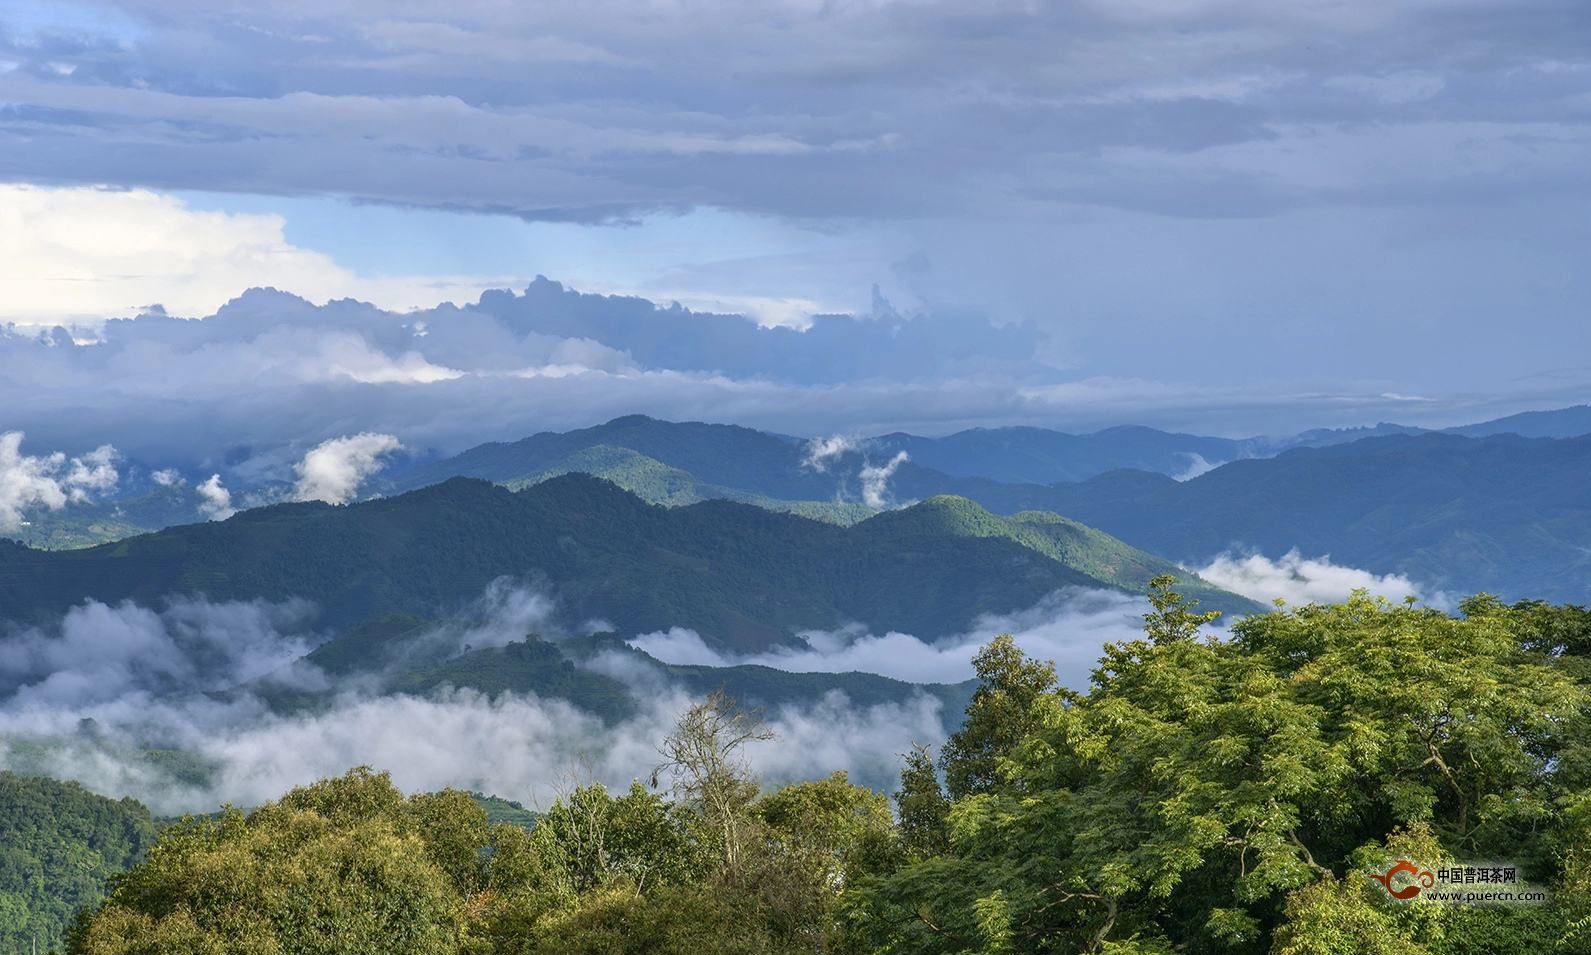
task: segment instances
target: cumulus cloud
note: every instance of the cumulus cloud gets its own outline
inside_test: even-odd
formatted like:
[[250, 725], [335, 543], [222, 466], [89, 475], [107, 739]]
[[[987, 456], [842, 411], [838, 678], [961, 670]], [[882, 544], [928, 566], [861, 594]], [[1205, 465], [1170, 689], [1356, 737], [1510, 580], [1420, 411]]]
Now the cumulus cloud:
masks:
[[931, 642], [898, 631], [875, 635], [856, 625], [835, 631], [808, 631], [801, 634], [807, 645], [805, 649], [785, 649], [745, 656], [727, 655], [708, 647], [696, 632], [681, 628], [641, 635], [629, 641], [631, 645], [664, 662], [716, 666], [756, 664], [794, 672], [867, 672], [916, 683], [957, 683], [973, 677], [972, 657], [997, 634], [1010, 633], [1028, 654], [1055, 662], [1063, 685], [1084, 689], [1104, 643], [1135, 639], [1142, 635], [1143, 615], [1149, 608], [1144, 598], [1112, 591], [1068, 589], [1052, 594], [1034, 606], [1012, 614], [981, 616], [965, 633]]
[[1274, 560], [1261, 554], [1240, 555], [1220, 554], [1202, 567], [1190, 568], [1206, 580], [1222, 588], [1264, 603], [1279, 599], [1293, 605], [1343, 601], [1355, 590], [1363, 589], [1396, 602], [1411, 596], [1444, 607], [1448, 599], [1445, 594], [1428, 592], [1408, 577], [1397, 574], [1380, 575], [1361, 569], [1334, 564], [1327, 555], [1309, 559], [1295, 549]]
[[899, 451], [885, 463], [881, 465], [864, 464], [860, 471], [861, 491], [863, 502], [873, 508], [882, 509], [890, 505], [893, 499], [888, 486], [890, 480], [901, 465], [909, 461], [909, 454], [905, 451]]
[[103, 445], [84, 455], [70, 458], [60, 451], [40, 456], [24, 455], [20, 449], [25, 434], [13, 431], [0, 434], [0, 531], [15, 530], [23, 524], [25, 512], [32, 507], [58, 511], [68, 505], [90, 502], [96, 494], [114, 490], [118, 483], [119, 475], [115, 465], [118, 453], [111, 445]]
[[208, 520], [215, 521], [225, 520], [235, 514], [236, 510], [233, 506], [231, 492], [224, 486], [220, 474], [212, 474], [208, 479], [196, 486], [196, 491], [200, 499], [199, 510]]
[[355, 296], [396, 309], [428, 307], [451, 298], [471, 297], [504, 281], [502, 276], [418, 276], [398, 278], [358, 275], [323, 253], [296, 246], [285, 237], [285, 220], [279, 215], [198, 210], [178, 197], [142, 189], [57, 188], [0, 182], [0, 275], [7, 292], [0, 314], [12, 320], [36, 323], [104, 319], [157, 302], [176, 315], [203, 315], [214, 311], [246, 287], [268, 285], [289, 288], [318, 301]]
[[403, 447], [394, 435], [367, 432], [326, 441], [309, 451], [295, 469], [297, 480], [293, 493], [295, 500], [344, 504], [353, 498], [361, 484], [383, 467], [382, 457]]
[[180, 486], [185, 483], [180, 473], [173, 469], [161, 469], [151, 473], [151, 479], [158, 485], [164, 487]]

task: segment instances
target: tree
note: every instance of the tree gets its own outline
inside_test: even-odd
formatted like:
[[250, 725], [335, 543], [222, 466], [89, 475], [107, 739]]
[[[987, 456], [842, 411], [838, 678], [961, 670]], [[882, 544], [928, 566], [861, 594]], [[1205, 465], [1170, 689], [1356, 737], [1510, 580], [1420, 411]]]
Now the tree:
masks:
[[901, 774], [901, 788], [894, 794], [899, 818], [899, 829], [904, 851], [910, 860], [919, 861], [944, 852], [948, 847], [947, 823], [950, 803], [941, 786], [931, 754], [926, 747], [919, 745], [903, 756], [905, 762]]
[[1177, 582], [1173, 575], [1158, 575], [1150, 580], [1148, 596], [1153, 610], [1144, 615], [1146, 636], [1157, 645], [1196, 638], [1202, 627], [1213, 622], [1221, 616], [1220, 610], [1194, 611], [1198, 601], [1190, 601], [1174, 590]]
[[822, 951], [836, 932], [835, 916], [844, 893], [859, 878], [893, 867], [899, 847], [885, 796], [852, 784], [842, 770], [825, 779], [790, 784], [764, 796], [754, 804], [746, 852], [725, 895], [744, 911], [756, 911], [771, 944], [779, 951]]
[[1035, 701], [1055, 688], [1054, 664], [1026, 658], [1010, 634], [999, 635], [976, 655], [972, 663], [980, 683], [968, 708], [964, 724], [944, 745], [940, 759], [950, 796], [956, 798], [991, 790], [998, 782], [998, 763], [1033, 727], [1030, 711]]
[[622, 796], [615, 798], [601, 785], [582, 786], [548, 810], [535, 827], [531, 839], [540, 847], [547, 871], [569, 895], [577, 895], [622, 878], [639, 893], [660, 885], [684, 885], [699, 881], [712, 871], [719, 849], [714, 833], [691, 808], [668, 802], [636, 783]]
[[466, 800], [443, 796], [452, 817], [438, 830], [433, 806], [405, 801], [385, 775], [359, 770], [300, 789], [247, 815], [233, 808], [214, 818], [189, 819], [164, 831], [144, 863], [117, 879], [104, 906], [74, 931], [69, 951], [83, 955], [119, 955], [135, 953], [290, 953], [306, 955], [375, 955], [396, 951], [433, 955], [455, 952], [456, 916], [461, 900], [460, 888], [478, 876], [471, 865], [450, 872], [445, 862], [459, 862], [453, 843], [458, 828], [477, 830], [485, 815]]
[[732, 880], [739, 868], [746, 819], [760, 788], [748, 768], [743, 751], [748, 744], [773, 738], [772, 731], [722, 693], [713, 693], [705, 701], [691, 706], [679, 719], [674, 730], [659, 748], [664, 761], [651, 774], [654, 787], [665, 772], [673, 777], [675, 792], [700, 811], [721, 840], [725, 871]]
[[[1470, 601], [1462, 618], [1357, 594], [1347, 602], [1248, 616], [1223, 640], [1194, 640], [1205, 619], [1161, 587], [1142, 639], [1108, 645], [1087, 695], [1044, 690], [993, 733], [986, 697], [968, 708], [983, 747], [959, 741], [958, 753], [999, 751], [998, 770], [961, 787], [948, 813], [949, 847], [850, 893], [848, 921], [866, 949], [916, 952], [1013, 951], [1347, 954], [1381, 949], [1450, 955], [1575, 949], [1591, 924], [1575, 853], [1591, 839], [1591, 691], [1578, 657], [1542, 647], [1541, 609]], [[1527, 879], [1559, 886], [1555, 904], [1521, 912], [1476, 909], [1429, 920], [1368, 890], [1367, 866], [1393, 851], [1416, 853], [1430, 866], [1444, 859], [1511, 860]], [[987, 655], [1010, 662], [1011, 647]]]

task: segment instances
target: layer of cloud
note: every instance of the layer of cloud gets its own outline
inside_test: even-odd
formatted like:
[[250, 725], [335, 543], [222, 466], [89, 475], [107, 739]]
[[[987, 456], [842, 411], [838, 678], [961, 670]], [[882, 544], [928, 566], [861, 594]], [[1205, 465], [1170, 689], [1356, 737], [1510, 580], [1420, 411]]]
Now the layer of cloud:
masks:
[[1018, 613], [980, 617], [964, 634], [932, 642], [899, 632], [872, 634], [857, 626], [830, 632], [804, 631], [807, 648], [731, 657], [708, 647], [698, 634], [682, 627], [632, 638], [631, 645], [665, 662], [714, 666], [757, 664], [794, 672], [867, 672], [915, 683], [957, 683], [973, 677], [972, 657], [997, 634], [1010, 633], [1027, 654], [1054, 662], [1063, 685], [1085, 689], [1104, 643], [1135, 639], [1142, 635], [1143, 615], [1149, 608], [1145, 599], [1109, 590], [1062, 590]]
[[0, 694], [7, 710], [22, 711], [41, 706], [95, 706], [155, 694], [220, 691], [271, 674], [307, 653], [318, 639], [307, 626], [311, 609], [304, 603], [229, 602], [212, 604], [201, 599], [176, 598], [157, 610], [125, 602], [114, 606], [90, 600], [69, 611], [53, 625], [6, 632], [0, 640]]
[[289, 287], [318, 302], [355, 295], [393, 309], [428, 307], [450, 299], [471, 297], [503, 281], [501, 277], [359, 275], [320, 252], [298, 247], [287, 239], [282, 216], [200, 210], [172, 196], [143, 189], [52, 188], [0, 182], [0, 282], [7, 291], [0, 318], [23, 322], [97, 321], [158, 303], [175, 315], [210, 314], [246, 287], [263, 286]]
[[[1036, 321], [1002, 322], [954, 308], [899, 311], [880, 294], [868, 314], [808, 316], [798, 327], [759, 324], [742, 315], [705, 313], [628, 296], [583, 294], [543, 278], [513, 292], [458, 285], [431, 296], [384, 296], [366, 288], [364, 275], [329, 284], [295, 265], [309, 255], [287, 241], [279, 217], [202, 211], [174, 197], [145, 192], [0, 186], [0, 231], [19, 253], [0, 255], [0, 279], [18, 293], [0, 304], [0, 316], [28, 318], [38, 303], [96, 320], [69, 325], [0, 327], [0, 400], [10, 428], [29, 431], [37, 441], [80, 454], [110, 439], [131, 456], [232, 479], [242, 452], [273, 455], [253, 468], [280, 480], [304, 447], [358, 430], [393, 434], [417, 449], [453, 451], [480, 441], [518, 438], [530, 431], [582, 426], [640, 410], [668, 418], [730, 421], [798, 434], [903, 430], [938, 433], [969, 426], [1027, 423], [1082, 430], [1125, 422], [1233, 433], [1276, 431], [1281, 418], [1290, 426], [1353, 424], [1378, 417], [1447, 424], [1584, 397], [1574, 372], [1415, 404], [1396, 397], [1421, 382], [1343, 382], [1340, 375], [1273, 382], [1262, 377], [1188, 382], [1186, 350], [1172, 342], [1150, 353], [1135, 346], [1121, 376], [1082, 373], [1070, 329]], [[1280, 347], [1277, 336], [1314, 333], [1267, 319], [1252, 347]], [[257, 289], [232, 299], [200, 322], [211, 302], [262, 282], [277, 282], [306, 296]], [[1193, 288], [1208, 279], [1206, 268], [1148, 288]], [[439, 299], [465, 301], [411, 312], [375, 307]], [[1157, 326], [1183, 306], [1168, 298], [1152, 306]], [[1156, 332], [1202, 334], [1209, 324], [1190, 320]], [[1105, 230], [1124, 248], [1142, 243], [1143, 234]], [[188, 294], [184, 268], [207, 283], [203, 293]], [[1041, 312], [1086, 315], [1086, 301]], [[1565, 336], [1521, 335], [1520, 342], [1570, 342]], [[126, 281], [111, 297], [73, 297]], [[795, 265], [782, 261], [758, 267], [769, 277]], [[337, 297], [356, 293], [376, 304]], [[38, 282], [65, 287], [59, 296]]]
[[[277, 714], [240, 685], [328, 690], [325, 674], [297, 660], [318, 641], [309, 607], [299, 603], [218, 603], [180, 599], [158, 609], [87, 602], [48, 626], [8, 633], [0, 646], [0, 766], [76, 779], [103, 793], [139, 797], [160, 813], [209, 812], [224, 802], [253, 806], [291, 788], [365, 763], [392, 771], [397, 784], [413, 792], [453, 786], [492, 792], [543, 806], [576, 782], [597, 781], [616, 787], [647, 776], [658, 760], [657, 745], [692, 699], [654, 673], [631, 675], [648, 681], [638, 714], [610, 724], [561, 701], [448, 689], [424, 698], [409, 695], [371, 696], [350, 679], [327, 707], [296, 715]], [[898, 704], [858, 706], [837, 692], [806, 704], [780, 707], [763, 714], [778, 738], [749, 754], [753, 767], [768, 783], [821, 776], [842, 768], [864, 783], [885, 787], [897, 772], [897, 756], [918, 742], [937, 742], [944, 734], [940, 703], [926, 694]], [[418, 639], [424, 651], [451, 655], [465, 648], [504, 644], [551, 623], [552, 606], [533, 588], [504, 581], [494, 585], [465, 617]], [[149, 746], [183, 751], [207, 778], [201, 783], [172, 774], [141, 754]]]
[[[0, 97], [18, 105], [3, 128], [7, 173], [46, 179], [297, 195], [328, 194], [407, 204], [499, 211], [548, 220], [615, 221], [649, 210], [704, 205], [797, 217], [1044, 216], [1048, 202], [1143, 209], [1183, 216], [1249, 214], [1329, 202], [1393, 203], [1399, 189], [1445, 190], [1476, 199], [1526, 183], [1536, 195], [1583, 191], [1584, 142], [1577, 132], [1584, 23], [1564, 0], [1298, 4], [1281, 13], [1263, 3], [990, 4], [973, 11], [951, 3], [785, 4], [754, 12], [724, 3], [664, 8], [633, 3], [508, 5], [466, 11], [433, 2], [392, 9], [353, 2], [312, 10], [220, 2], [203, 10], [160, 0], [112, 7], [95, 27], [76, 16], [40, 16], [0, 44], [0, 55], [17, 66], [0, 76]], [[268, 78], [292, 72], [297, 84], [288, 91]]]
[[[397, 10], [358, 1], [317, 7], [141, 1], [96, 6], [95, 15], [40, 13], [0, 38], [0, 179], [133, 191], [11, 189], [0, 267], [12, 308], [36, 315], [116, 314], [161, 301], [175, 314], [201, 315], [246, 285], [275, 284], [321, 302], [348, 294], [397, 308], [473, 298], [486, 278], [448, 274], [462, 260], [447, 244], [398, 278], [347, 265], [370, 246], [369, 208], [445, 210], [555, 223], [626, 223], [679, 253], [616, 277], [562, 273], [592, 288], [646, 290], [655, 300], [757, 312], [758, 321], [820, 328], [822, 302], [854, 303], [873, 280], [916, 311], [958, 317], [913, 343], [852, 336], [793, 361], [814, 374], [898, 381], [901, 362], [943, 381], [966, 353], [1011, 367], [1039, 355], [1080, 379], [1196, 383], [1212, 368], [1241, 368], [1245, 383], [1284, 405], [1454, 391], [1470, 380], [1519, 394], [1539, 388], [1545, 370], [1586, 382], [1588, 369], [1561, 356], [1591, 352], [1580, 306], [1591, 290], [1575, 251], [1591, 199], [1583, 9], [1575, 0], [1266, 3], [780, 4], [773, 13], [725, 4], [548, 3], [465, 10], [424, 0]], [[711, 348], [659, 327], [616, 348], [644, 369], [778, 378], [736, 362], [742, 343]], [[347, 203], [313, 249], [271, 214], [184, 211], [174, 191]], [[331, 356], [311, 347], [304, 365], [342, 368], [359, 380], [413, 381], [466, 369], [444, 360], [420, 365], [343, 340]], [[668, 225], [701, 214], [800, 229], [804, 237], [743, 249]], [[488, 239], [503, 284], [519, 284], [546, 253]], [[853, 418], [904, 426], [914, 397], [885, 408], [850, 396]], [[1025, 323], [1041, 334], [1014, 358], [979, 344]], [[591, 230], [588, 259], [629, 259], [613, 231]], [[1308, 424], [1356, 424], [1383, 412], [1340, 403]], [[1164, 400], [1156, 413], [1190, 418], [1200, 406]], [[1086, 418], [1088, 405], [1024, 409]], [[787, 408], [805, 408], [805, 392], [780, 396]], [[959, 421], [988, 420], [963, 401]]]
[[393, 435], [366, 432], [325, 441], [308, 452], [295, 468], [297, 479], [293, 493], [294, 501], [320, 501], [333, 504], [344, 504], [353, 498], [361, 485], [383, 467], [382, 457], [402, 448], [401, 442]]
[[1357, 590], [1366, 590], [1372, 595], [1399, 602], [1410, 596], [1436, 606], [1447, 606], [1448, 595], [1423, 588], [1407, 577], [1396, 574], [1379, 575], [1362, 569], [1334, 564], [1327, 555], [1310, 559], [1295, 549], [1275, 560], [1260, 554], [1238, 555], [1220, 554], [1203, 567], [1190, 568], [1206, 580], [1222, 588], [1264, 603], [1280, 599], [1291, 605], [1340, 602]]
[[23, 525], [27, 511], [32, 509], [59, 510], [69, 505], [90, 502], [96, 495], [115, 490], [118, 483], [117, 452], [111, 445], [102, 445], [80, 456], [68, 457], [63, 451], [42, 455], [26, 455], [21, 450], [24, 433], [12, 431], [0, 434], [0, 531], [12, 531]]
[[[408, 695], [346, 698], [324, 713], [284, 718], [241, 706], [180, 708], [143, 701], [143, 731], [158, 725], [170, 742], [194, 754], [214, 775], [204, 786], [174, 780], [128, 749], [137, 737], [123, 731], [108, 707], [0, 712], [0, 766], [14, 765], [3, 740], [20, 736], [51, 741], [43, 755], [29, 755], [35, 765], [61, 778], [77, 779], [99, 792], [138, 797], [160, 813], [213, 811], [222, 802], [252, 806], [281, 795], [286, 789], [367, 764], [388, 770], [406, 791], [428, 791], [450, 786], [495, 793], [543, 807], [576, 783], [598, 781], [615, 788], [646, 777], [658, 762], [657, 746], [692, 699], [680, 692], [650, 699], [637, 717], [610, 725], [565, 703], [511, 694], [490, 698], [467, 690], [423, 698]], [[783, 707], [763, 714], [776, 739], [748, 753], [752, 767], [767, 784], [820, 777], [842, 768], [863, 784], [887, 788], [898, 771], [898, 757], [916, 743], [938, 743], [944, 735], [938, 701], [923, 695], [906, 704], [857, 706], [837, 692], [810, 705]], [[81, 719], [94, 719], [95, 736], [82, 735]]]

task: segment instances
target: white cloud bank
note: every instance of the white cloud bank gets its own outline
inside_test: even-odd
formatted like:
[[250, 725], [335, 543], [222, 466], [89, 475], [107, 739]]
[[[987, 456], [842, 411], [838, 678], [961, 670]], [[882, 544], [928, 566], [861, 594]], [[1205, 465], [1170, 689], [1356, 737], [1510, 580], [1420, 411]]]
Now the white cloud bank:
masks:
[[973, 677], [972, 657], [997, 634], [1010, 633], [1027, 654], [1055, 662], [1062, 684], [1084, 689], [1105, 643], [1135, 639], [1142, 635], [1143, 615], [1149, 608], [1146, 599], [1113, 591], [1070, 589], [1056, 592], [1030, 608], [1015, 613], [980, 617], [966, 633], [932, 642], [901, 632], [873, 634], [860, 627], [802, 633], [808, 648], [732, 657], [710, 649], [696, 632], [680, 628], [638, 636], [629, 644], [667, 663], [719, 666], [757, 664], [794, 672], [866, 672], [917, 683], [957, 683]]
[[[87, 602], [48, 625], [0, 633], [0, 766], [78, 780], [102, 794], [135, 796], [162, 814], [211, 811], [224, 802], [253, 806], [286, 790], [364, 763], [391, 771], [397, 784], [410, 792], [460, 786], [545, 805], [573, 782], [598, 781], [617, 787], [646, 776], [658, 761], [657, 745], [693, 699], [652, 672], [630, 675], [640, 707], [632, 717], [609, 724], [562, 701], [510, 694], [490, 698], [470, 690], [448, 690], [427, 697], [367, 695], [353, 682], [324, 711], [294, 715], [273, 714], [256, 695], [234, 689], [253, 680], [324, 690], [326, 675], [298, 659], [318, 642], [308, 605], [178, 599], [161, 609]], [[900, 755], [915, 743], [940, 741], [944, 732], [938, 700], [923, 694], [902, 703], [861, 707], [835, 692], [810, 703], [779, 707], [764, 714], [777, 739], [749, 754], [754, 769], [769, 783], [824, 776], [838, 768], [881, 788], [893, 782]], [[547, 624], [552, 604], [533, 589], [502, 580], [490, 587], [471, 615], [420, 637], [421, 650], [442, 652], [506, 643]], [[183, 783], [139, 754], [147, 745], [182, 750], [211, 770], [204, 784]], [[10, 750], [7, 740], [42, 744]]]
[[1445, 606], [1449, 598], [1439, 592], [1427, 592], [1408, 577], [1396, 574], [1377, 575], [1369, 571], [1333, 563], [1328, 556], [1308, 558], [1295, 549], [1275, 560], [1259, 554], [1241, 556], [1230, 554], [1219, 555], [1204, 566], [1191, 569], [1211, 583], [1262, 603], [1280, 599], [1291, 605], [1344, 601], [1354, 590], [1364, 589], [1374, 595], [1398, 602], [1411, 596], [1437, 606]]
[[4, 633], [0, 645], [0, 695], [10, 695], [4, 710], [19, 715], [41, 706], [91, 706], [125, 701], [129, 696], [180, 690], [203, 692], [221, 690], [268, 675], [308, 652], [317, 640], [306, 625], [312, 608], [301, 600], [276, 604], [259, 601], [213, 603], [197, 598], [174, 598], [159, 612], [127, 602], [114, 606], [91, 600], [69, 610], [54, 625]]
[[3, 317], [25, 323], [52, 323], [128, 314], [155, 302], [180, 315], [208, 315], [245, 288], [259, 286], [287, 287], [316, 302], [351, 296], [399, 310], [476, 297], [482, 290], [505, 284], [503, 277], [441, 276], [361, 276], [319, 252], [297, 247], [287, 240], [282, 216], [198, 210], [174, 196], [143, 189], [54, 188], [22, 184], [0, 184], [0, 287], [6, 288]]
[[394, 435], [366, 432], [325, 441], [310, 451], [295, 468], [297, 479], [294, 490], [294, 499], [300, 501], [321, 501], [332, 504], [344, 504], [353, 498], [361, 484], [384, 467], [382, 457], [402, 448], [401, 442]]
[[69, 457], [60, 452], [39, 456], [24, 455], [20, 449], [25, 434], [14, 431], [0, 434], [0, 531], [12, 531], [23, 525], [25, 511], [34, 508], [60, 510], [69, 504], [90, 502], [95, 494], [114, 490], [120, 480], [115, 464], [118, 454], [113, 446], [103, 445], [80, 457]]

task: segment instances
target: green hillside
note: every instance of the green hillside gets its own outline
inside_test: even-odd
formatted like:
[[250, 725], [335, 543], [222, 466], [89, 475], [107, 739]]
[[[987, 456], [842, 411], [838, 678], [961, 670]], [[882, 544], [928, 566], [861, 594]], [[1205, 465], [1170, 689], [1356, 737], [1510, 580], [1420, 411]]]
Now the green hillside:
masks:
[[828, 501], [789, 501], [700, 481], [687, 471], [672, 467], [632, 449], [609, 445], [594, 445], [579, 450], [530, 474], [496, 481], [511, 489], [518, 490], [564, 474], [581, 473], [605, 479], [650, 503], [668, 506], [680, 506], [716, 499], [731, 500], [842, 525], [853, 524], [874, 514], [876, 510], [858, 502]]
[[0, 772], [0, 952], [27, 952], [36, 941], [38, 952], [52, 951], [60, 944], [78, 908], [96, 906], [104, 896], [107, 879], [138, 862], [155, 839], [155, 826], [147, 808], [130, 799], [114, 800], [93, 794], [78, 784]]
[[1128, 591], [1144, 591], [1155, 576], [1170, 575], [1176, 579], [1178, 591], [1200, 600], [1207, 607], [1236, 614], [1260, 611], [1258, 604], [1222, 590], [1166, 560], [1151, 555], [1089, 526], [1047, 511], [1023, 511], [1008, 517], [997, 516], [971, 500], [943, 494], [906, 509], [881, 514], [868, 523], [875, 533], [889, 533], [904, 546], [909, 538], [938, 535], [1010, 540], [1093, 577]]
[[559, 433], [546, 432], [516, 441], [481, 445], [450, 458], [411, 469], [395, 485], [400, 489], [413, 489], [461, 475], [501, 483], [520, 482], [561, 466], [574, 455], [599, 447], [628, 449], [707, 484], [784, 500], [822, 500], [833, 496], [833, 477], [801, 468], [803, 450], [801, 441], [733, 425], [669, 422], [632, 414], [591, 428]]
[[1583, 603], [1591, 587], [1591, 437], [1555, 440], [1502, 435], [1482, 438], [1429, 434], [1378, 438], [1325, 448], [1294, 450], [1271, 459], [1238, 461], [1184, 483], [1139, 472], [1121, 472], [1049, 490], [1049, 507], [1167, 558], [1197, 561], [1234, 546], [1256, 548], [1275, 557], [1293, 548], [1379, 573], [1402, 572], [1427, 585], [1458, 593], [1489, 591], [1513, 598], [1528, 595]]
[[[90, 549], [43, 553], [0, 541], [0, 609], [12, 620], [58, 613], [87, 598], [152, 604], [170, 595], [202, 593], [213, 599], [308, 599], [321, 609], [323, 625], [341, 630], [389, 613], [447, 617], [477, 599], [490, 582], [505, 575], [551, 590], [570, 620], [605, 619], [626, 634], [688, 626], [714, 646], [745, 653], [791, 642], [796, 629], [831, 628], [852, 622], [934, 638], [964, 631], [979, 615], [1020, 610], [1059, 588], [1113, 586], [1057, 558], [1060, 551], [1033, 538], [913, 529], [914, 522], [937, 507], [913, 508], [843, 527], [722, 500], [668, 509], [651, 505], [603, 480], [572, 473], [514, 492], [480, 481], [457, 479], [401, 496], [339, 507], [317, 504], [282, 505], [245, 512], [225, 522], [178, 527]], [[1087, 558], [1095, 567], [1111, 564], [1107, 555]]]
[[[1236, 461], [1183, 483], [1147, 470], [1113, 470], [1073, 483], [1019, 483], [1073, 460], [1066, 449], [1089, 446], [1040, 429], [992, 429], [927, 440], [892, 434], [880, 440], [879, 449], [901, 447], [914, 455], [889, 485], [899, 500], [922, 500], [946, 493], [968, 498], [1001, 515], [1040, 510], [1065, 515], [1160, 557], [1195, 563], [1227, 550], [1253, 548], [1275, 557], [1295, 548], [1378, 573], [1406, 573], [1427, 586], [1457, 593], [1483, 591], [1581, 601], [1591, 589], [1591, 503], [1591, 437], [1572, 437], [1586, 411], [1582, 407], [1488, 423], [1450, 433], [1402, 434], [1393, 426], [1365, 431], [1374, 436]], [[800, 468], [801, 448], [794, 440], [720, 425], [676, 424], [631, 416], [593, 429], [478, 449], [453, 460], [472, 467], [546, 452], [553, 443], [564, 451], [598, 442], [629, 447], [703, 481], [699, 493], [729, 497], [725, 489], [777, 498], [829, 500], [860, 458], [846, 458], [822, 474]], [[1158, 433], [1116, 428], [1090, 437], [1157, 457], [1138, 464], [1162, 470], [1180, 446]], [[1253, 450], [1242, 444], [1193, 443], [1212, 461]], [[1089, 470], [1136, 459], [1114, 451], [1088, 465]], [[1526, 439], [1503, 429], [1555, 436]]]
[[32, 510], [24, 525], [4, 535], [32, 547], [47, 549], [63, 549], [87, 547], [132, 536], [170, 526], [202, 520], [190, 488], [153, 486], [147, 491], [112, 500], [73, 505], [59, 510]]

